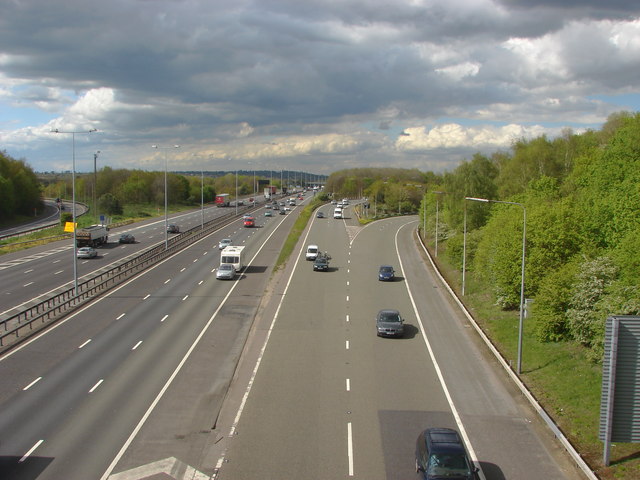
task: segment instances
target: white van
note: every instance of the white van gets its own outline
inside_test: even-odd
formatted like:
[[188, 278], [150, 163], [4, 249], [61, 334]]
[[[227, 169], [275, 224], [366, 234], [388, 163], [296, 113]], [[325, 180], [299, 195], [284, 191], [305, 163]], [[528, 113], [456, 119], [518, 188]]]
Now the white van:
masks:
[[334, 211], [333, 218], [336, 219], [342, 219], [343, 217], [341, 208], [335, 208]]
[[308, 245], [307, 248], [305, 255], [306, 260], [314, 260], [317, 258], [319, 251], [319, 247], [316, 245]]

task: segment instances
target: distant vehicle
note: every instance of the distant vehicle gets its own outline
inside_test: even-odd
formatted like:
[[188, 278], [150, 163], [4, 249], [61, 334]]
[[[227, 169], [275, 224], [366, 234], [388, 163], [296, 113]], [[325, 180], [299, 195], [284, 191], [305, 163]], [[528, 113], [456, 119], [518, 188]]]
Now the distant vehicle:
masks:
[[326, 253], [319, 253], [314, 261], [313, 266], [314, 271], [329, 271], [329, 260], [332, 258]]
[[268, 186], [264, 188], [264, 196], [266, 200], [268, 200], [272, 198], [272, 196], [276, 194], [276, 186]]
[[99, 245], [106, 244], [108, 240], [108, 228], [103, 225], [93, 225], [88, 227], [80, 229], [76, 231], [76, 243], [77, 247], [84, 247], [88, 246], [96, 248]]
[[284, 210], [280, 210], [279, 213], [281, 215], [286, 215], [286, 211], [283, 209]]
[[272, 208], [274, 210], [280, 210], [280, 209], [279, 205], [275, 204], [274, 204]]
[[415, 460], [416, 472], [420, 474], [422, 479], [430, 480], [447, 478], [465, 480], [475, 479], [478, 470], [469, 459], [463, 442], [457, 431], [449, 428], [429, 428], [420, 433], [416, 441]]
[[179, 233], [180, 231], [179, 226], [178, 226], [174, 224], [169, 224], [167, 228], [167, 232], [170, 233]]
[[227, 280], [232, 280], [235, 278], [236, 270], [232, 264], [221, 264], [216, 272], [216, 279]]
[[229, 238], [222, 238], [224, 239], [220, 240], [218, 247], [221, 251], [222, 250], [228, 246], [232, 245], [232, 240]]
[[90, 247], [82, 247], [77, 250], [77, 258], [88, 258], [86, 259], [94, 258], [97, 256], [97, 252], [94, 248]]
[[336, 208], [334, 209], [333, 218], [336, 219], [342, 219], [343, 217], [342, 209], [340, 208]]
[[215, 203], [217, 207], [226, 207], [230, 206], [230, 195], [225, 193], [226, 194], [222, 194], [216, 195], [215, 199]]
[[273, 215], [271, 210], [267, 210], [266, 212], [265, 210], [265, 217], [272, 217]]
[[310, 244], [312, 245], [308, 245], [306, 251], [305, 256], [306, 260], [314, 260], [318, 257], [319, 249], [318, 245]]
[[379, 311], [376, 317], [376, 326], [377, 336], [403, 337], [404, 333], [404, 321], [398, 310], [384, 309]]
[[251, 216], [244, 218], [243, 223], [244, 227], [248, 228], [256, 226], [255, 225], [255, 218]]
[[378, 278], [379, 281], [393, 281], [395, 278], [395, 272], [392, 266], [388, 265], [383, 265], [379, 267]]
[[318, 211], [316, 215], [317, 218], [325, 218], [324, 213], [322, 211]]
[[125, 233], [121, 234], [119, 239], [119, 243], [135, 243], [136, 241], [134, 235], [128, 233]]

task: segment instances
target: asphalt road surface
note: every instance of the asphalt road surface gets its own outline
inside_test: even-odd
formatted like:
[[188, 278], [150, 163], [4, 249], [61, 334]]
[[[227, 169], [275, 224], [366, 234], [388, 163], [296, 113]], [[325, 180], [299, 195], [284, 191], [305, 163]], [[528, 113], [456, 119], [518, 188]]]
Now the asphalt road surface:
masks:
[[[286, 216], [258, 217], [258, 228], [244, 229], [238, 221], [167, 260], [0, 359], [0, 479], [182, 479], [398, 479], [415, 478], [413, 454], [417, 433], [430, 426], [449, 426], [462, 432], [483, 479], [582, 478], [482, 347], [466, 321], [424, 263], [412, 237], [416, 218], [400, 217], [358, 227], [353, 220], [315, 219], [286, 268], [271, 277], [271, 268], [298, 210]], [[227, 236], [243, 246], [252, 264], [233, 282], [214, 280], [219, 259], [218, 240]], [[380, 308], [398, 308], [406, 319], [407, 333], [401, 340], [376, 337], [374, 316]], [[302, 253], [312, 242], [332, 256], [329, 272], [314, 272]], [[398, 278], [393, 283], [377, 281], [378, 265], [394, 264]]]
[[[416, 478], [414, 459], [415, 440], [422, 429], [437, 426], [456, 428], [462, 433], [483, 479], [582, 479], [557, 443], [549, 436], [475, 339], [472, 329], [422, 262], [412, 237], [418, 219], [405, 217], [375, 222], [364, 228], [350, 226], [351, 220], [316, 219], [304, 244], [317, 244], [332, 256], [330, 272], [315, 272], [302, 255], [289, 280], [272, 297], [279, 303], [261, 327], [265, 334], [255, 336], [257, 344], [269, 340], [254, 378], [250, 376], [250, 390], [223, 441], [219, 441], [218, 480], [303, 478], [334, 479], [355, 478], [371, 480]], [[375, 313], [382, 308], [398, 308], [406, 320], [407, 332], [403, 339], [378, 338], [375, 331]], [[394, 282], [378, 282], [377, 271], [380, 264], [394, 264], [398, 277]]]
[[[197, 400], [207, 413], [195, 420], [198, 430], [210, 430], [215, 421], [214, 404], [221, 402], [233, 372], [268, 278], [268, 265], [250, 264], [233, 283], [215, 280], [215, 270], [219, 263], [218, 241], [224, 237], [231, 237], [236, 245], [244, 245], [248, 262], [259, 252], [278, 250], [295, 217], [295, 213], [283, 217], [259, 218], [256, 228], [244, 228], [240, 219], [135, 278], [0, 359], [0, 478], [23, 479], [97, 479], [104, 475], [138, 425], [179, 375], [191, 385], [180, 393], [198, 395], [201, 386], [206, 392]], [[192, 406], [183, 397], [175, 413], [182, 419], [189, 416]], [[196, 350], [206, 358], [205, 362], [190, 363]], [[175, 440], [177, 435], [171, 432], [170, 439]]]

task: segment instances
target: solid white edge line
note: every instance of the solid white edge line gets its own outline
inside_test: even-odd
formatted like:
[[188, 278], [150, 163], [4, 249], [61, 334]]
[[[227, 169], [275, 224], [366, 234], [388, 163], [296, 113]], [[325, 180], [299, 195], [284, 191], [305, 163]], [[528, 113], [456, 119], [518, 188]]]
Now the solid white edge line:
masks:
[[523, 382], [522, 382], [472, 316], [441, 274], [434, 262], [430, 254], [420, 239], [420, 244], [431, 264], [436, 275], [451, 297], [458, 305], [462, 312], [500, 364], [531, 405], [560, 442], [572, 458], [583, 473], [591, 480], [599, 480], [597, 477], [564, 435], [557, 427], [552, 419], [540, 405], [535, 397], [531, 393]]
[[[99, 480], [107, 480], [111, 473], [139, 432], [165, 393], [181, 370], [193, 351], [199, 343], [213, 321], [217, 316], [236, 287], [239, 283], [235, 281], [229, 291], [207, 322], [169, 378], [138, 423], [130, 435], [105, 471]], [[254, 256], [248, 263], [245, 269], [250, 266], [269, 240], [275, 233], [282, 222], [280, 222], [265, 240]], [[192, 245], [197, 245], [197, 241]]]
[[[475, 465], [479, 470], [478, 472], [481, 479], [485, 480], [485, 476], [469, 438], [458, 411], [454, 403], [437, 360], [427, 336], [411, 290], [408, 281], [404, 281], [417, 321], [420, 327], [420, 332], [429, 353], [431, 360], [448, 403], [451, 409], [452, 414], [472, 460]], [[407, 278], [401, 258], [398, 243], [398, 236], [401, 230], [408, 225], [416, 221], [412, 221], [401, 226], [397, 229], [395, 236], [395, 244], [396, 252], [402, 274], [405, 279]]]
[[[302, 257], [303, 246], [301, 247], [282, 294], [277, 308], [265, 337], [264, 343], [259, 354], [251, 376], [230, 430], [228, 436], [232, 438], [234, 434], [243, 412], [246, 403], [259, 369], [263, 357], [280, 312], [283, 303], [293, 278], [296, 269]], [[225, 450], [216, 463], [215, 472], [212, 479], [216, 478], [219, 471], [224, 463], [226, 452]], [[308, 237], [311, 228], [308, 228], [303, 241], [302, 245], [306, 244]], [[267, 239], [268, 240], [275, 232], [285, 219], [284, 218]], [[256, 258], [257, 254], [252, 258], [250, 264]], [[261, 247], [258, 252], [262, 249]]]
[[21, 463], [25, 461], [44, 441], [45, 440], [41, 439], [19, 460], [19, 463]]

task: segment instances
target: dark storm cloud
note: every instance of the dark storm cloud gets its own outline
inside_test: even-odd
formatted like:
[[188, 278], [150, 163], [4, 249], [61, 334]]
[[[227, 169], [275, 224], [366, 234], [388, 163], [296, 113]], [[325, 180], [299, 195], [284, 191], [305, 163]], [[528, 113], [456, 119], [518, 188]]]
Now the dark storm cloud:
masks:
[[[384, 128], [420, 125], [453, 116], [517, 122], [528, 122], [580, 116], [593, 107], [570, 98], [586, 95], [595, 84], [598, 94], [637, 90], [637, 49], [629, 40], [639, 8], [630, 2], [514, 1], [469, 0], [388, 2], [377, 0], [185, 1], [115, 0], [109, 2], [16, 0], [0, 3], [0, 72], [5, 80], [4, 95], [6, 102], [31, 101], [44, 111], [60, 111], [60, 122], [91, 118], [104, 131], [117, 132], [119, 141], [151, 141], [156, 133], [179, 132], [187, 143], [222, 142], [237, 136], [356, 134], [364, 121]], [[70, 100], [94, 91], [93, 95], [73, 110], [64, 111]], [[332, 143], [329, 151], [342, 144], [345, 149], [366, 148], [366, 141]], [[553, 105], [559, 99], [566, 102], [563, 110]]]

